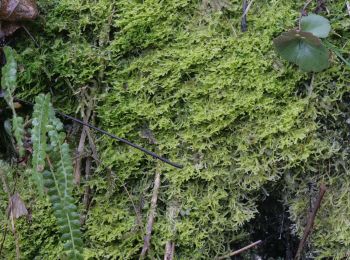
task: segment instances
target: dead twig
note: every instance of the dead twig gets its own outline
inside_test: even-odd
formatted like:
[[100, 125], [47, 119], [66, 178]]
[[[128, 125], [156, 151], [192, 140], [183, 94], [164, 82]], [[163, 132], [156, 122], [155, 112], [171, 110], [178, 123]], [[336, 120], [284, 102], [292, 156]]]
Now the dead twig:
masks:
[[6, 221], [6, 224], [4, 228], [4, 232], [2, 240], [0, 247], [0, 256], [2, 255], [3, 245], [4, 247], [4, 242], [5, 242], [8, 230], [8, 224]]
[[[87, 135], [85, 129], [88, 127], [84, 126], [82, 130], [80, 138], [79, 143], [76, 154], [77, 154], [75, 161], [74, 170], [74, 180], [75, 184], [79, 185], [80, 184], [81, 174], [82, 155], [84, 151], [85, 146], [85, 142]], [[84, 121], [87, 122], [87, 120], [88, 119], [84, 118]]]
[[[90, 207], [91, 195], [91, 189], [89, 185], [86, 185], [85, 188], [83, 199], [84, 211], [82, 215], [81, 216], [81, 225], [84, 225], [87, 217], [88, 212]], [[91, 169], [91, 164], [92, 160], [91, 157], [87, 157], [86, 159], [85, 166], [85, 180], [87, 183], [90, 179], [91, 173], [90, 175]]]
[[303, 236], [301, 240], [300, 241], [297, 252], [294, 259], [297, 260], [299, 260], [301, 256], [302, 251], [306, 243], [306, 241], [311, 232], [314, 225], [315, 218], [318, 210], [319, 210], [321, 203], [322, 200], [326, 191], [326, 186], [323, 184], [321, 184], [320, 187], [319, 194], [314, 206], [312, 212], [309, 213], [307, 224], [305, 228]]
[[33, 41], [37, 48], [40, 48], [40, 46], [33, 36], [27, 28], [26, 26], [22, 25], [22, 27], [27, 34], [31, 39]]
[[[83, 127], [80, 138], [76, 154], [77, 154], [77, 159], [75, 160], [74, 175], [74, 180], [75, 184], [79, 185], [80, 183], [81, 175], [81, 171], [82, 157], [80, 156], [84, 151], [87, 134], [88, 127], [87, 126], [83, 126]], [[90, 106], [88, 106], [84, 114], [83, 119], [84, 122], [87, 123], [91, 115], [92, 111], [92, 107]]]
[[[178, 202], [177, 201], [174, 201], [170, 202], [167, 208], [167, 217], [169, 225], [169, 228], [172, 234], [172, 236], [175, 236], [176, 230], [176, 219], [178, 215], [180, 210], [180, 206]], [[170, 239], [170, 240], [167, 241], [165, 248], [164, 260], [173, 260], [175, 248], [175, 242]]]
[[223, 256], [216, 258], [216, 260], [220, 260], [231, 257], [232, 256], [234, 256], [242, 253], [247, 250], [260, 244], [261, 242], [262, 244], [262, 240], [259, 240], [247, 246], [233, 252], [224, 256]]
[[244, 12], [243, 13], [242, 18], [247, 15], [249, 10], [250, 10], [252, 3], [253, 5], [254, 0], [251, 0], [247, 5]]
[[99, 157], [98, 155], [96, 146], [93, 138], [92, 137], [90, 130], [90, 129], [87, 128], [86, 133], [88, 138], [89, 144], [92, 154], [93, 159], [97, 162], [95, 163], [98, 164], [100, 163]]
[[242, 10], [243, 8], [243, 13], [241, 21], [241, 30], [242, 32], [246, 32], [247, 30], [247, 15], [246, 11], [248, 6], [248, 4], [247, 0], [243, 0], [243, 5], [241, 6], [243, 6]]
[[139, 259], [144, 259], [148, 250], [149, 250], [154, 221], [155, 215], [156, 217], [157, 203], [160, 185], [161, 183], [161, 176], [159, 167], [159, 163], [157, 166], [154, 183], [152, 199], [151, 200], [151, 206], [150, 210], [146, 227], [146, 234], [144, 238], [144, 244]]
[[175, 248], [175, 242], [171, 241], [167, 241], [166, 245], [165, 250], [164, 260], [173, 260], [174, 256]]

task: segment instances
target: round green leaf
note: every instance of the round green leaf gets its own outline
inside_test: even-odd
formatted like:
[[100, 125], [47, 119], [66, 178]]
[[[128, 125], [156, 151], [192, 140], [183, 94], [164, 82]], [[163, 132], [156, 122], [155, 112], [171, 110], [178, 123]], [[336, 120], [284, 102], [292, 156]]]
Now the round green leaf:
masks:
[[301, 18], [301, 30], [305, 32], [309, 32], [313, 34], [314, 36], [322, 38], [326, 38], [329, 34], [331, 28], [329, 20], [321, 16], [315, 14], [311, 14], [309, 15]]
[[283, 58], [298, 65], [301, 70], [308, 72], [317, 72], [321, 71], [325, 69], [329, 66], [329, 62], [328, 58], [329, 54], [327, 49], [323, 45], [320, 39], [316, 37], [312, 34], [307, 32], [302, 32], [295, 30], [291, 30], [274, 39], [274, 43], [276, 50], [281, 56]]

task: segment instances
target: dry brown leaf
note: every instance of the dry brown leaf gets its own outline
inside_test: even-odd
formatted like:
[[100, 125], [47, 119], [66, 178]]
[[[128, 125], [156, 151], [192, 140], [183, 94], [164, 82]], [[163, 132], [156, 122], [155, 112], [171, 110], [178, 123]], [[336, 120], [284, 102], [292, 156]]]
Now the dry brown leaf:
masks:
[[16, 192], [15, 194], [11, 196], [9, 205], [7, 210], [10, 217], [10, 219], [16, 219], [22, 216], [24, 216], [28, 215], [28, 211], [24, 203], [20, 197], [19, 193]]

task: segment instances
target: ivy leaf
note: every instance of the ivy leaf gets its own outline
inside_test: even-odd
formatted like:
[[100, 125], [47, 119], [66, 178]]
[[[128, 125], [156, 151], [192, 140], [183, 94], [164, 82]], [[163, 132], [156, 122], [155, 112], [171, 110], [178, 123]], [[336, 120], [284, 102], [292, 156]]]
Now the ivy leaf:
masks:
[[329, 20], [321, 16], [315, 14], [311, 14], [309, 15], [301, 18], [301, 30], [304, 32], [309, 32], [313, 34], [314, 36], [322, 38], [326, 38], [329, 34], [331, 28]]
[[320, 39], [316, 37], [311, 33], [307, 32], [303, 32], [295, 30], [291, 30], [284, 33], [280, 36], [274, 39], [274, 43], [276, 50], [281, 56], [283, 58], [298, 65], [301, 70], [308, 72], [317, 72], [321, 71], [325, 69], [329, 66], [329, 62], [328, 58], [329, 54], [327, 49], [323, 45]]

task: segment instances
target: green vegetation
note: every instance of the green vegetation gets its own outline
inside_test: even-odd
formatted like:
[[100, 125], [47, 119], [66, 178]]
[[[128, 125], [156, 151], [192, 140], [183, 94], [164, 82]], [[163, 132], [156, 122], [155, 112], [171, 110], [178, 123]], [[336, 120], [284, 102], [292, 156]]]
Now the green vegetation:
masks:
[[[65, 241], [64, 248], [69, 259], [81, 259], [82, 255], [83, 243], [81, 238], [80, 223], [80, 218], [72, 196], [73, 182], [73, 168], [68, 145], [65, 141], [65, 134], [62, 133], [63, 125], [60, 120], [56, 118], [54, 110], [50, 102], [50, 96], [41, 94], [36, 97], [36, 102], [34, 106], [33, 118], [31, 120], [32, 129], [30, 138], [33, 144], [33, 159], [32, 157], [33, 170], [29, 172], [36, 186], [39, 195], [44, 195], [43, 175], [45, 179], [45, 187], [50, 198], [59, 229], [62, 235], [61, 239]], [[16, 138], [19, 152], [24, 156], [24, 150], [23, 141], [25, 132], [23, 125], [23, 120], [18, 120], [14, 106], [14, 100], [13, 95], [16, 85], [17, 64], [15, 60], [13, 50], [9, 47], [5, 47], [4, 50], [7, 62], [2, 71], [2, 78], [1, 82], [5, 92], [5, 99], [11, 108], [13, 115], [12, 125], [13, 133]], [[3, 172], [8, 166], [2, 162], [0, 170], [3, 187], [9, 198], [11, 197], [6, 178]], [[17, 237], [14, 222], [16, 217], [11, 217], [11, 223], [14, 236]], [[18, 210], [14, 209], [14, 201], [8, 215], [14, 216]], [[50, 139], [49, 148], [47, 145], [47, 133]], [[49, 165], [48, 170], [44, 171], [47, 160]], [[16, 255], [18, 259], [20, 255], [17, 249]], [[18, 240], [15, 247], [19, 247]], [[56, 161], [56, 166], [51, 164]]]
[[283, 58], [296, 64], [304, 71], [308, 72], [310, 71], [319, 72], [329, 67], [329, 53], [328, 51], [319, 38], [324, 38], [328, 37], [331, 27], [328, 20], [321, 16], [312, 14], [300, 18], [300, 29], [291, 30], [274, 39], [274, 43], [277, 51]]
[[[278, 216], [267, 216], [274, 225], [300, 237], [305, 226], [310, 200], [314, 201], [319, 183], [324, 183], [328, 189], [317, 217], [307, 254], [317, 259], [328, 257], [344, 260], [350, 253], [350, 226], [347, 219], [350, 213], [349, 176], [349, 67], [340, 57], [347, 61], [350, 49], [348, 28], [350, 20], [342, 4], [335, 1], [326, 4], [330, 14], [322, 13], [330, 22], [332, 29], [328, 39], [332, 46], [339, 46], [329, 60], [329, 68], [312, 76], [281, 60], [275, 52], [272, 40], [286, 30], [295, 26], [303, 1], [254, 1], [248, 12], [248, 32], [240, 33], [241, 1], [232, 0], [218, 8], [210, 8], [221, 1], [157, 0], [84, 1], [70, 0], [53, 1], [39, 0], [41, 18], [29, 27], [40, 47], [36, 47], [32, 40], [25, 35], [18, 36], [15, 47], [19, 69], [17, 95], [32, 101], [39, 93], [53, 92], [53, 106], [68, 113], [80, 112], [84, 102], [83, 93], [87, 88], [95, 101], [96, 123], [102, 128], [183, 164], [185, 169], [179, 170], [163, 164], [158, 164], [140, 152], [96, 134], [99, 160], [92, 163], [93, 176], [75, 187], [65, 186], [74, 196], [60, 197], [70, 205], [81, 200], [86, 187], [93, 189], [93, 197], [82, 232], [85, 259], [135, 259], [140, 255], [151, 198], [155, 171], [161, 171], [161, 184], [149, 258], [163, 258], [166, 241], [175, 241], [175, 259], [213, 259], [253, 242], [254, 226], [250, 225], [260, 213], [259, 205], [269, 196], [275, 197], [282, 202], [284, 209]], [[37, 191], [26, 186], [30, 175], [19, 166], [16, 189], [32, 212], [31, 222], [21, 218], [16, 222], [22, 259], [59, 259], [64, 249], [54, 217], [66, 219], [64, 215], [53, 211], [46, 200], [37, 196]], [[8, 234], [4, 243], [3, 253], [7, 259], [15, 258], [15, 238]], [[2, 199], [0, 203], [1, 228], [5, 226], [7, 199]], [[33, 167], [40, 170], [44, 157], [34, 153]], [[281, 215], [288, 212], [292, 225], [283, 228]], [[256, 249], [241, 255], [249, 260], [254, 253], [264, 255], [263, 251]], [[50, 195], [57, 195], [59, 190], [51, 181], [48, 186]], [[68, 155], [67, 145], [58, 145], [54, 149], [60, 149]], [[79, 230], [75, 224], [73, 233], [61, 228], [60, 232], [74, 234]], [[14, 188], [15, 182], [8, 171], [9, 185]], [[271, 238], [260, 234], [259, 239], [266, 239], [267, 248]], [[50, 143], [57, 137], [62, 142], [64, 138], [52, 133]], [[80, 137], [76, 135], [71, 142], [72, 147]], [[6, 198], [4, 191], [0, 190], [0, 198]], [[60, 170], [61, 176], [73, 176]], [[45, 174], [53, 180], [53, 174]]]

